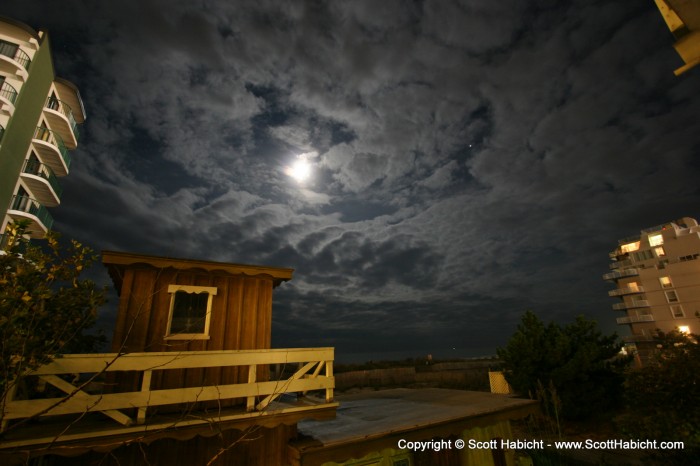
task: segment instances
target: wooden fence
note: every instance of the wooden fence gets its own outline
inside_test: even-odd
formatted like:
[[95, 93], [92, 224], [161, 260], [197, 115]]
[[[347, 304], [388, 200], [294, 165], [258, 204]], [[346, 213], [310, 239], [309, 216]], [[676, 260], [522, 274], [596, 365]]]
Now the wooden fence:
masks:
[[[22, 400], [7, 396], [4, 402], [2, 417], [3, 431], [10, 421], [25, 418], [100, 412], [125, 426], [147, 423], [148, 407], [231, 399], [246, 399], [246, 412], [263, 411], [270, 403], [283, 394], [292, 392], [325, 391], [325, 402], [329, 403], [333, 401], [334, 381], [333, 370], [334, 348], [305, 348], [299, 349], [238, 350], [146, 353], [64, 355], [33, 371], [28, 372], [25, 376], [34, 376], [66, 393], [60, 397], [40, 399]], [[246, 383], [162, 389], [151, 389], [151, 379], [154, 372], [182, 369], [226, 367], [247, 366], [248, 378]], [[79, 374], [94, 374], [111, 373], [120, 371], [141, 372], [141, 389], [136, 391], [113, 393], [90, 393], [86, 384], [79, 383]], [[281, 364], [297, 365], [298, 370], [286, 379], [273, 381], [257, 380], [258, 366]], [[136, 416], [126, 414], [135, 408]]]

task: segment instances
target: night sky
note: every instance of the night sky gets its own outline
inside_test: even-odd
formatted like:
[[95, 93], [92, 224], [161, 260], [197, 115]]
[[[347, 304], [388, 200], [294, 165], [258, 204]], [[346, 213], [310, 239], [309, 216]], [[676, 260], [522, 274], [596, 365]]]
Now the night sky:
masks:
[[[681, 216], [699, 217], [700, 67], [676, 78], [672, 70], [684, 64], [672, 47], [673, 39], [653, 1], [327, 1], [4, 1], [0, 13], [49, 32], [57, 73], [78, 85], [88, 114], [65, 187], [62, 205], [51, 210], [56, 231], [101, 249], [295, 268], [294, 279], [275, 290], [273, 306], [273, 347], [335, 346], [338, 361], [420, 356], [455, 357], [490, 355], [507, 341], [525, 310], [532, 309], [545, 321], [570, 322], [578, 313], [598, 321], [605, 332], [628, 331], [616, 325], [609, 284], [601, 280], [618, 239]], [[107, 329], [117, 306], [114, 297], [99, 317]], [[100, 264], [92, 274], [99, 283], [112, 285]], [[295, 166], [306, 163], [309, 177], [297, 180]]]

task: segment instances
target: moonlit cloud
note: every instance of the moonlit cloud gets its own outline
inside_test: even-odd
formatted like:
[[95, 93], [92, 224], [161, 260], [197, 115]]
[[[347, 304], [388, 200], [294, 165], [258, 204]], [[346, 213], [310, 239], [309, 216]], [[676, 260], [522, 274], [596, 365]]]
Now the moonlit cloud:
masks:
[[275, 291], [273, 340], [276, 346], [338, 346], [338, 355], [364, 350], [381, 352], [460, 351], [460, 356], [491, 352], [508, 338], [524, 309], [532, 308], [546, 319], [570, 320], [579, 312], [598, 320], [607, 332], [617, 329], [602, 275], [607, 269], [607, 255], [618, 239], [660, 222], [698, 213], [698, 72], [675, 78], [672, 72], [679, 64], [670, 36], [653, 2], [599, 4], [537, 1], [316, 2], [132, 1], [101, 5], [74, 1], [51, 3], [30, 0], [2, 5], [0, 13], [50, 31], [58, 74], [78, 84], [89, 115], [60, 207], [52, 210], [59, 231], [99, 248], [296, 268], [294, 280]]

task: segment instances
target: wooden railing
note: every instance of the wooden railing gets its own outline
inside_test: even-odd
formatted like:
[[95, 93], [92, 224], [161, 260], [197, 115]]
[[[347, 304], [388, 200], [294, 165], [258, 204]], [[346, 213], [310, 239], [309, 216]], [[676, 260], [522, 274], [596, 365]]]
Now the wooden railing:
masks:
[[[211, 351], [109, 354], [65, 355], [25, 375], [34, 376], [64, 392], [64, 396], [56, 398], [23, 400], [6, 398], [2, 420], [3, 426], [12, 420], [35, 417], [100, 412], [126, 426], [146, 423], [148, 408], [157, 406], [245, 398], [247, 412], [264, 411], [270, 403], [283, 394], [292, 392], [325, 391], [325, 403], [332, 403], [334, 384], [333, 370], [334, 348], [304, 348], [292, 349]], [[249, 368], [247, 383], [180, 388], [152, 389], [151, 380], [154, 372], [182, 369], [234, 367], [241, 366]], [[142, 372], [140, 391], [94, 394], [89, 392], [78, 382], [70, 382], [60, 376], [70, 375], [72, 380], [80, 380], [75, 374], [95, 374], [110, 373], [120, 371]], [[257, 381], [258, 366], [278, 364], [290, 365], [299, 368], [285, 380]], [[136, 418], [132, 418], [122, 410], [137, 408]]]

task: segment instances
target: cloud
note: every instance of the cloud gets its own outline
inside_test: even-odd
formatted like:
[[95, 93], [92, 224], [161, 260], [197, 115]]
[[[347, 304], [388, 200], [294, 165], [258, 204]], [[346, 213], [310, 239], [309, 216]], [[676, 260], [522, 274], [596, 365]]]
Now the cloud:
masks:
[[[30, 1], [2, 6], [3, 13], [51, 31], [57, 71], [80, 87], [89, 114], [61, 206], [53, 211], [58, 228], [100, 248], [296, 268], [294, 280], [279, 288], [275, 297], [275, 338], [292, 346], [336, 343], [348, 351], [368, 344], [379, 351], [439, 346], [485, 348], [504, 342], [523, 310], [532, 308], [561, 321], [583, 312], [615, 328], [602, 275], [617, 238], [676, 217], [694, 214], [697, 204], [697, 75], [676, 79], [670, 72], [678, 63], [655, 5], [591, 5], [587, 3], [454, 1], [310, 2], [171, 2], [145, 1], [103, 6], [68, 1], [66, 8]], [[283, 171], [299, 154], [308, 154], [314, 175], [300, 185]]]

